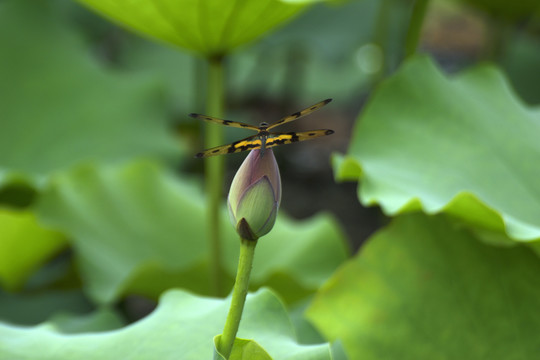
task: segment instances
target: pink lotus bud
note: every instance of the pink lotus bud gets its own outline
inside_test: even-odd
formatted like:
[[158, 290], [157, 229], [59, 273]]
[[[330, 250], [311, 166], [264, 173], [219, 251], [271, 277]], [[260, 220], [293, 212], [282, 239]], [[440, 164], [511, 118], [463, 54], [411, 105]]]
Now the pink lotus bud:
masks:
[[242, 238], [249, 240], [256, 240], [270, 231], [274, 225], [281, 198], [281, 183], [278, 165], [274, 156], [272, 149], [266, 149], [262, 158], [260, 150], [256, 149], [251, 151], [238, 170], [232, 182], [228, 198], [228, 205], [231, 221]]

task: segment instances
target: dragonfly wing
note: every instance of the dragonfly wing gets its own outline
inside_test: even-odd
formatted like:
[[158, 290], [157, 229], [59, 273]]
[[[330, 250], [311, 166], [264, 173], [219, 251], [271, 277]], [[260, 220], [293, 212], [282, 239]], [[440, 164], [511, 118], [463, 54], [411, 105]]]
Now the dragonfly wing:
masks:
[[192, 112], [189, 116], [194, 118], [208, 122], [216, 123], [219, 124], [232, 127], [239, 128], [251, 129], [252, 130], [259, 131], [259, 128], [255, 126], [239, 122], [238, 122], [216, 118], [205, 115], [193, 113]]
[[199, 158], [212, 156], [226, 154], [235, 153], [260, 148], [262, 143], [260, 139], [255, 135], [251, 136], [227, 145], [218, 146], [213, 148], [208, 149], [196, 154], [195, 157]]
[[298, 142], [312, 139], [324, 136], [333, 134], [335, 132], [333, 130], [325, 129], [318, 130], [314, 130], [303, 132], [272, 133], [271, 132], [265, 143], [265, 147], [268, 148], [284, 144], [289, 144], [294, 142]]
[[278, 126], [295, 120], [301, 117], [309, 114], [321, 108], [330, 102], [333, 99], [327, 99], [325, 100], [320, 102], [300, 111], [283, 118], [268, 126], [268, 130]]

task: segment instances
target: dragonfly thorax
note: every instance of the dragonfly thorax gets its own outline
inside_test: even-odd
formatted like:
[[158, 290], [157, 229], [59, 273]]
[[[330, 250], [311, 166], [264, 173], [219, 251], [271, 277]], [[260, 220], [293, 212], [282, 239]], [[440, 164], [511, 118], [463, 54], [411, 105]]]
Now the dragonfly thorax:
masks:
[[270, 134], [270, 132], [265, 129], [267, 128], [261, 128], [258, 133], [257, 136], [258, 138], [263, 139], [267, 138]]

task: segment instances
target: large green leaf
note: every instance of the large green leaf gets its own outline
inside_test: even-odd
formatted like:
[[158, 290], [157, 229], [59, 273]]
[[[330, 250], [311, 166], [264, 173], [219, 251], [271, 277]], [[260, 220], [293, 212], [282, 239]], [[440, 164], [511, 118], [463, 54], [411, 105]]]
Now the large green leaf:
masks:
[[360, 200], [367, 205], [378, 203], [386, 213], [392, 215], [402, 212], [422, 209], [428, 213], [447, 212], [472, 224], [482, 231], [482, 235], [493, 240], [506, 234], [517, 240], [540, 240], [540, 168], [538, 160], [540, 155], [540, 110], [526, 107], [516, 98], [503, 77], [494, 67], [483, 66], [467, 71], [452, 79], [445, 77], [427, 57], [417, 57], [408, 62], [393, 76], [381, 84], [373, 95], [360, 118], [354, 133], [348, 156], [337, 160], [335, 166], [338, 179], [362, 179], [359, 191]]
[[226, 54], [236, 47], [253, 40], [281, 24], [295, 15], [304, 8], [305, 4], [286, 3], [279, 0], [262, 0], [258, 1], [246, 0], [231, 1], [211, 0], [196, 1], [192, 0], [149, 0], [144, 2], [129, 0], [110, 1], [106, 0], [77, 0], [123, 26], [143, 34], [174, 45], [182, 47], [206, 56], [217, 56]]
[[[41, 326], [30, 328], [22, 328], [0, 325], [0, 358], [21, 360], [30, 359], [52, 360], [91, 359], [107, 360], [108, 359], [159, 360], [175, 359], [190, 360], [211, 359], [213, 354], [213, 337], [221, 333], [230, 303], [230, 299], [214, 299], [197, 297], [184, 291], [174, 290], [168, 292], [163, 296], [157, 309], [151, 314], [137, 323], [116, 331], [88, 334], [66, 335], [54, 331], [48, 326]], [[295, 342], [293, 330], [282, 303], [269, 290], [262, 290], [248, 297], [238, 335], [243, 338], [253, 339], [259, 344], [275, 359], [316, 360], [331, 359], [329, 344], [311, 345], [300, 345]]]
[[117, 73], [101, 66], [90, 55], [87, 47], [71, 26], [67, 25], [50, 1], [8, 0], [0, 3], [0, 101], [0, 184], [11, 178], [23, 177], [33, 183], [37, 182], [52, 173], [84, 161], [98, 161], [117, 162], [139, 156], [154, 156], [167, 159], [178, 153], [178, 146], [173, 138], [167, 131], [160, 84], [152, 78]]
[[533, 251], [521, 245], [510, 248], [502, 248], [484, 244], [473, 237], [470, 232], [460, 229], [443, 217], [428, 217], [422, 214], [401, 216], [369, 240], [358, 256], [342, 267], [320, 291], [308, 312], [308, 316], [328, 339], [341, 339], [351, 359], [441, 359], [496, 359], [507, 360], [536, 358], [540, 350], [540, 339], [537, 335], [540, 330], [540, 263]]
[[118, 313], [111, 309], [107, 308], [104, 308], [81, 316], [81, 315], [71, 313], [61, 312], [55, 315], [47, 321], [47, 326], [59, 332], [66, 334], [84, 333], [93, 332], [100, 332], [118, 329], [124, 326], [124, 321]]
[[[45, 190], [38, 207], [39, 216], [46, 223], [70, 235], [78, 258], [82, 275], [91, 296], [99, 302], [108, 302], [129, 291], [156, 297], [165, 289], [174, 286], [181, 286], [203, 294], [209, 294], [208, 265], [209, 258], [204, 201], [196, 184], [178, 179], [152, 163], [138, 162], [119, 168], [98, 169], [88, 165], [51, 180], [51, 186]], [[342, 234], [329, 216], [320, 216], [308, 221], [296, 222], [280, 217], [272, 232], [259, 241], [252, 276], [254, 285], [268, 284], [278, 290], [290, 301], [301, 297], [317, 288], [347, 256]], [[239, 247], [239, 240], [232, 225], [223, 219], [222, 229], [225, 242], [223, 254], [228, 280], [226, 287], [230, 287], [236, 270]]]
[[38, 267], [64, 247], [66, 243], [64, 236], [58, 232], [43, 228], [37, 222], [34, 214], [29, 211], [21, 211], [5, 209], [0, 209], [0, 283], [3, 288], [11, 290], [19, 289], [24, 283], [32, 272]]
[[[236, 99], [249, 99], [255, 93], [267, 101], [271, 99], [288, 103], [295, 102], [300, 107], [330, 96], [334, 98], [333, 108], [339, 108], [339, 103], [348, 104], [352, 99], [356, 100], [359, 91], [367, 82], [377, 66], [377, 49], [370, 42], [379, 5], [377, 0], [363, 1], [350, 1], [334, 7], [325, 3], [315, 4], [293, 21], [253, 45], [239, 49], [229, 59], [227, 66], [227, 85], [228, 97]], [[184, 52], [136, 37], [129, 37], [123, 41], [118, 61], [123, 68], [160, 76], [166, 80], [171, 101], [179, 114], [199, 111], [194, 107], [196, 72], [195, 59]], [[399, 1], [392, 9], [392, 18], [409, 19], [411, 7]], [[392, 20], [391, 42], [401, 46], [403, 21]], [[241, 113], [238, 108], [230, 115], [236, 120], [249, 122], [254, 120], [245, 107]], [[392, 57], [388, 62], [394, 62]]]

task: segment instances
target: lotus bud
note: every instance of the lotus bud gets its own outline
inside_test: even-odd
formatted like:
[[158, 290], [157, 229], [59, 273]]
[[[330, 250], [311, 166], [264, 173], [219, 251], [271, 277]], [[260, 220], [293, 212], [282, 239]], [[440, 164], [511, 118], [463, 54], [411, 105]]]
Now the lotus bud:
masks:
[[231, 222], [240, 236], [245, 239], [253, 241], [266, 234], [271, 230], [274, 224], [281, 199], [281, 183], [278, 165], [274, 156], [272, 149], [266, 149], [263, 156], [258, 148], [250, 152], [238, 170], [232, 182], [228, 197], [228, 205]]

